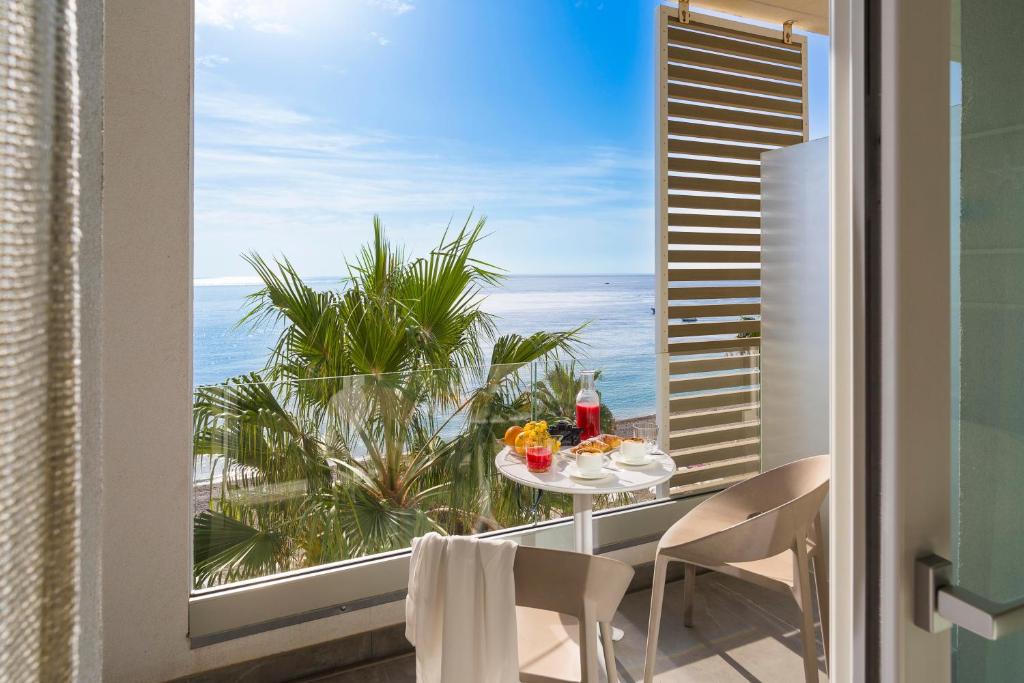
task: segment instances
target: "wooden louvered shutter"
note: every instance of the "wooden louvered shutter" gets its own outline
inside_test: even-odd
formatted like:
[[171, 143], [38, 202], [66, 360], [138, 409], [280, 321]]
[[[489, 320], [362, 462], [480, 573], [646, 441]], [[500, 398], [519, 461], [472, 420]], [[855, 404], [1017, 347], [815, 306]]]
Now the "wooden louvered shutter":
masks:
[[689, 23], [679, 22], [676, 9], [662, 6], [658, 14], [659, 56], [658, 122], [657, 331], [659, 385], [658, 414], [662, 443], [680, 468], [670, 483], [672, 493], [691, 493], [722, 487], [757, 473], [760, 461], [759, 349], [760, 345], [760, 154], [765, 151], [807, 140], [806, 55], [804, 37], [794, 35], [790, 44], [783, 41], [781, 28], [767, 29], [692, 13]]

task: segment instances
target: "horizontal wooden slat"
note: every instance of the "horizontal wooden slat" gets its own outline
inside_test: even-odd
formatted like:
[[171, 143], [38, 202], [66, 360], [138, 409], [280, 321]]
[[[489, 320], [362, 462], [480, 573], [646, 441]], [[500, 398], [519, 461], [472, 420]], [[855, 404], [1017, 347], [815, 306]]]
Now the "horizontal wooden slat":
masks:
[[760, 332], [760, 321], [754, 320], [749, 321], [741, 320], [723, 322], [704, 322], [671, 324], [668, 327], [668, 338], [703, 336]]
[[707, 192], [715, 192], [735, 194], [744, 194], [759, 195], [761, 190], [761, 184], [757, 182], [725, 178], [713, 178], [672, 175], [668, 175], [668, 190], [683, 190]]
[[726, 159], [760, 160], [762, 154], [770, 149], [761, 147], [751, 147], [729, 144], [672, 138], [667, 141], [668, 154], [680, 154], [719, 157]]
[[759, 438], [754, 437], [737, 441], [678, 449], [670, 449], [669, 454], [679, 466], [701, 463], [736, 457], [740, 457], [759, 454]]
[[671, 450], [734, 440], [758, 437], [760, 433], [759, 421], [751, 421], [685, 431], [671, 434], [669, 440]]
[[759, 353], [747, 355], [733, 355], [714, 357], [707, 357], [688, 359], [681, 359], [670, 362], [669, 375], [677, 375], [690, 373], [748, 369], [759, 367]]
[[760, 467], [760, 455], [753, 454], [704, 464], [693, 465], [686, 467], [680, 468], [670, 481], [670, 486], [681, 486], [694, 484], [707, 483], [717, 479], [737, 477], [741, 480], [752, 476], [758, 472]]
[[792, 98], [800, 98], [802, 90], [801, 85], [776, 81], [765, 80], [741, 75], [715, 71], [709, 71], [689, 66], [669, 63], [667, 67], [668, 80], [721, 87], [749, 93]]
[[747, 473], [701, 481], [697, 483], [674, 486], [670, 486], [670, 496], [675, 497], [687, 497], [712, 493], [716, 491], [722, 490], [753, 477], [758, 473], [758, 469], [754, 468], [751, 472]]
[[667, 299], [671, 302], [676, 302], [690, 300], [717, 299], [744, 298], [743, 299], [760, 297], [760, 287], [755, 285], [746, 285], [734, 286], [727, 285], [721, 286], [669, 287]]
[[740, 351], [760, 347], [760, 337], [742, 338], [716, 340], [680, 341], [669, 342], [667, 346], [667, 352], [671, 355], [734, 350]]
[[669, 422], [671, 432], [703, 427], [732, 423], [739, 421], [746, 421], [759, 420], [760, 404], [755, 403], [689, 412], [670, 416]]
[[730, 142], [737, 142], [776, 146], [787, 146], [803, 142], [802, 136], [792, 133], [765, 131], [682, 121], [670, 120], [668, 124], [668, 134], [674, 136], [685, 136]]
[[721, 37], [742, 40], [772, 47], [780, 51], [800, 53], [803, 44], [802, 39], [799, 35], [793, 35], [791, 43], [786, 43], [782, 38], [781, 30], [776, 29], [766, 34], [757, 33], [755, 28], [751, 26], [749, 30], [742, 30], [704, 21], [699, 16], [691, 17], [690, 23], [679, 23], [676, 17], [669, 17], [669, 25], [675, 28], [687, 29], [693, 32], [701, 32]]
[[760, 251], [718, 250], [697, 250], [693, 249], [681, 250], [673, 249], [668, 251], [668, 263], [760, 263]]
[[693, 305], [677, 305], [668, 307], [668, 319], [735, 316], [748, 315], [759, 315], [761, 307], [759, 303], [723, 303], [721, 304]]
[[781, 50], [765, 45], [756, 45], [749, 42], [743, 42], [720, 35], [712, 35], [708, 33], [701, 33], [681, 29], [669, 21], [668, 45], [693, 46], [708, 49], [727, 54], [759, 59], [775, 63], [797, 65], [802, 64], [802, 55], [796, 51]]
[[[682, 157], [669, 157], [667, 165], [670, 172], [695, 173], [718, 175], [727, 175], [760, 179], [760, 163], [742, 163], [722, 160], [697, 159]], [[669, 178], [674, 177], [669, 174]]]
[[802, 70], [795, 65], [791, 66], [780, 65], [776, 63], [752, 60], [700, 50], [690, 46], [673, 44], [668, 46], [668, 59], [672, 62], [768, 78], [802, 84]]
[[768, 97], [758, 95], [713, 89], [709, 87], [681, 83], [669, 82], [667, 86], [668, 97], [674, 99], [690, 100], [694, 102], [708, 104], [735, 107], [777, 113], [799, 115], [803, 114], [803, 103], [798, 101]]
[[670, 414], [709, 408], [723, 407], [759, 401], [759, 390], [738, 390], [711, 394], [707, 394], [688, 397], [678, 397], [670, 399]]
[[668, 226], [673, 227], [734, 228], [739, 229], [760, 229], [760, 217], [753, 216], [720, 215], [691, 213], [668, 213]]
[[678, 209], [723, 210], [728, 211], [759, 212], [761, 208], [761, 200], [757, 198], [725, 197], [718, 196], [683, 194], [668, 194], [668, 208]]
[[668, 242], [669, 246], [684, 245], [729, 246], [760, 246], [761, 238], [760, 233], [732, 233], [688, 231], [668, 231]]
[[803, 131], [803, 120], [798, 118], [715, 107], [697, 104], [669, 101], [667, 105], [667, 113], [669, 117], [685, 118], [707, 121], [713, 123], [727, 123], [765, 128], [776, 130]]
[[746, 280], [760, 280], [760, 269], [754, 268], [688, 269], [678, 268], [669, 268], [668, 277], [669, 282], [692, 281]]
[[671, 394], [751, 386], [758, 386], [760, 381], [758, 372], [743, 372], [745, 373], [726, 374], [676, 379], [671, 380], [669, 390]]

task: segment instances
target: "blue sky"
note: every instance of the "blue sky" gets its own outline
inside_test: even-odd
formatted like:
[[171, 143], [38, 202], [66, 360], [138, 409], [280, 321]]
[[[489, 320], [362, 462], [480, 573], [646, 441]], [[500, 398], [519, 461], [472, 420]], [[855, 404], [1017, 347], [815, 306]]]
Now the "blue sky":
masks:
[[[285, 255], [307, 276], [343, 273], [343, 259], [369, 237], [372, 216], [379, 212], [393, 239], [419, 254], [435, 243], [448, 221], [461, 224], [470, 210], [487, 216], [490, 235], [478, 255], [515, 273], [653, 272], [654, 1], [650, 0], [234, 0], [196, 0], [195, 181], [195, 275], [200, 278], [249, 276], [250, 271], [238, 254], [252, 249], [266, 256]], [[812, 36], [810, 58], [811, 138], [827, 134], [827, 39]]]

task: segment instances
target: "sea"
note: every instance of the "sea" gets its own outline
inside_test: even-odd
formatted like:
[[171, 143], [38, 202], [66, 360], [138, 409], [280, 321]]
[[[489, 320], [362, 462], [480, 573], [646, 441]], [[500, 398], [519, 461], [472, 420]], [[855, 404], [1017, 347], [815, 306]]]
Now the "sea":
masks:
[[[516, 333], [525, 335], [541, 330], [552, 331], [567, 330], [585, 323], [578, 366], [601, 371], [598, 387], [603, 401], [619, 420], [649, 415], [655, 413], [655, 292], [653, 275], [595, 275], [512, 275], [497, 286], [484, 289], [482, 308], [494, 316], [499, 334]], [[280, 330], [237, 325], [246, 309], [246, 297], [259, 288], [251, 279], [213, 278], [196, 280], [194, 292], [194, 381], [197, 386], [222, 383], [229, 378], [262, 368]], [[307, 283], [316, 289], [341, 288], [340, 277], [307, 278]]]

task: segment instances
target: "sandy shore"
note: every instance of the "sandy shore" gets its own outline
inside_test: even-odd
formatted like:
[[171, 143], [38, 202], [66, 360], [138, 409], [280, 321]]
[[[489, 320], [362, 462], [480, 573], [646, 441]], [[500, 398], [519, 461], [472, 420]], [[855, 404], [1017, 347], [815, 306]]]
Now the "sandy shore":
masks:
[[622, 436], [632, 436], [632, 427], [642, 422], [655, 422], [655, 415], [648, 415], [639, 417], [617, 420], [616, 423], [615, 434]]

